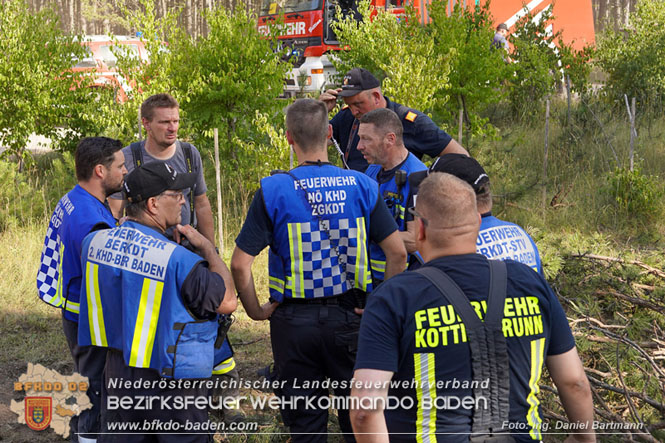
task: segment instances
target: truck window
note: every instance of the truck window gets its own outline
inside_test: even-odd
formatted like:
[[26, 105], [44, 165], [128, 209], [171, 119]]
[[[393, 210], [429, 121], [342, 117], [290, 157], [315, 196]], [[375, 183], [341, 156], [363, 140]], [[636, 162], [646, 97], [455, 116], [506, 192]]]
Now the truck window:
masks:
[[263, 1], [260, 11], [260, 16], [277, 14], [281, 12], [285, 14], [296, 12], [300, 12], [316, 10], [322, 9], [321, 0], [263, 0]]
[[85, 51], [85, 55], [80, 58], [72, 56], [72, 60], [74, 64], [74, 68], [95, 68], [97, 65], [92, 53], [92, 52], [88, 46], [84, 46]]
[[114, 53], [115, 50], [119, 54], [126, 54], [130, 57], [135, 58], [139, 58], [139, 50], [137, 45], [133, 44], [122, 44], [120, 48], [115, 48], [114, 45], [103, 45], [99, 47], [99, 52], [98, 57], [105, 63], [108, 68], [115, 68], [117, 64], [117, 57]]

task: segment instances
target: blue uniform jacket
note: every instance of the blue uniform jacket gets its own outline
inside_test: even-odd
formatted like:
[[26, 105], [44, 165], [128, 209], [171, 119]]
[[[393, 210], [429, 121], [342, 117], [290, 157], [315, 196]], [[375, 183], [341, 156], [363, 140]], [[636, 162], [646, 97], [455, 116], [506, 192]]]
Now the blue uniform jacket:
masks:
[[38, 296], [45, 302], [53, 306], [62, 308], [66, 319], [77, 322], [79, 317], [79, 299], [81, 284], [81, 245], [84, 238], [95, 226], [106, 227], [115, 226], [116, 222], [108, 208], [100, 201], [77, 184], [73, 189], [60, 199], [51, 217], [44, 242], [37, 279]]

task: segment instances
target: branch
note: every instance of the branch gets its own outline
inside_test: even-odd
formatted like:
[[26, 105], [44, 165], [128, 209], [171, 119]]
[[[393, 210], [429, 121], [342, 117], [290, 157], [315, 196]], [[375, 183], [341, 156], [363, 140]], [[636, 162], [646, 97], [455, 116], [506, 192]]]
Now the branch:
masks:
[[590, 328], [601, 332], [610, 337], [623, 342], [632, 346], [651, 364], [654, 369], [661, 377], [665, 378], [665, 374], [659, 366], [651, 357], [646, 351], [635, 342], [625, 337], [616, 334], [606, 329], [605, 329], [591, 325], [589, 325]]
[[665, 311], [665, 306], [659, 305], [643, 299], [636, 297], [629, 296], [615, 291], [605, 291], [597, 290], [594, 294], [601, 295], [609, 295], [617, 297], [625, 300], [635, 304], [636, 305], [648, 308], [661, 313]]
[[[657, 409], [663, 413], [665, 413], [665, 404], [657, 402], [649, 397], [638, 392], [633, 391], [629, 391], [629, 394], [634, 397], [639, 398], [651, 406]], [[626, 391], [622, 389], [609, 384], [603, 382], [587, 374], [587, 376], [590, 382], [594, 385], [600, 388], [624, 395]]]
[[641, 267], [649, 272], [654, 274], [662, 278], [665, 278], [665, 272], [662, 271], [637, 260], [626, 260], [614, 257], [603, 256], [594, 254], [573, 254], [572, 257], [579, 258], [584, 258], [604, 261], [627, 264], [632, 264]]

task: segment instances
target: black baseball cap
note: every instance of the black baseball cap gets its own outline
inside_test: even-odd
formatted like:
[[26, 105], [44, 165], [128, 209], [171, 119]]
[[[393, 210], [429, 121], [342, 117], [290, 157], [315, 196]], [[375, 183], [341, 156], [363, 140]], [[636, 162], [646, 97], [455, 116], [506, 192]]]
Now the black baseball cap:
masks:
[[474, 158], [461, 154], [446, 154], [439, 158], [432, 164], [428, 170], [415, 172], [409, 175], [409, 181], [412, 189], [419, 187], [420, 183], [432, 172], [441, 172], [451, 174], [465, 181], [472, 186], [477, 195], [480, 191], [482, 186], [489, 181], [489, 177], [481, 165]]
[[352, 68], [345, 76], [343, 80], [342, 91], [338, 92], [338, 96], [345, 97], [349, 97], [354, 96], [363, 91], [376, 88], [380, 86], [380, 83], [374, 75], [368, 71], [362, 68]]
[[193, 187], [196, 182], [196, 173], [178, 173], [174, 168], [163, 162], [157, 162], [144, 163], [144, 164], [130, 172], [125, 178], [123, 188], [126, 199], [131, 203], [139, 202], [158, 195], [167, 190], [180, 190]]

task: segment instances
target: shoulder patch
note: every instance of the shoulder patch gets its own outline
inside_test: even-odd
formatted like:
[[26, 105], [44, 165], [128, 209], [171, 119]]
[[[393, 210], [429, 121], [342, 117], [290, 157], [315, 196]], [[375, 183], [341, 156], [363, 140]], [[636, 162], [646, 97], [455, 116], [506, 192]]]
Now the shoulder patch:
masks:
[[411, 121], [409, 122], [414, 122], [417, 117], [417, 114], [411, 111], [409, 111], [404, 118], [406, 120]]

